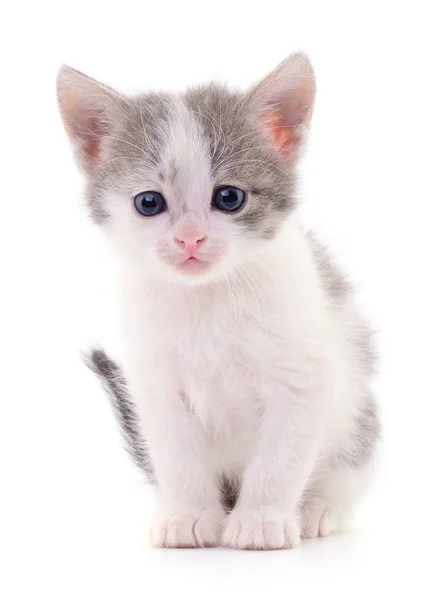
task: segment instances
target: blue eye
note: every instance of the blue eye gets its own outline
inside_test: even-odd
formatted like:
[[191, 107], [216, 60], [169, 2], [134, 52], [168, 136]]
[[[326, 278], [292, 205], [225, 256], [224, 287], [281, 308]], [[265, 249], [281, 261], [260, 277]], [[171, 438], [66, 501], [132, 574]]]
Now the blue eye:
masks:
[[224, 186], [215, 190], [213, 197], [212, 203], [214, 207], [222, 211], [229, 212], [234, 212], [240, 209], [244, 205], [246, 198], [245, 192], [238, 188], [231, 186]]
[[148, 192], [143, 192], [134, 197], [134, 205], [136, 209], [141, 215], [145, 216], [150, 217], [162, 212], [166, 209], [166, 203], [164, 198], [159, 192], [147, 191]]

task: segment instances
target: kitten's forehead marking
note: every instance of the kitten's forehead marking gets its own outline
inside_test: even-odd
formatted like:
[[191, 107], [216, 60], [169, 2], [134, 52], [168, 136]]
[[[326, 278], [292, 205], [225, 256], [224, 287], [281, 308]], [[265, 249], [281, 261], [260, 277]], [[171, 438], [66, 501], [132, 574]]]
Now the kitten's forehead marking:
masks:
[[177, 218], [183, 216], [186, 211], [204, 216], [208, 211], [210, 204], [213, 184], [211, 174], [211, 163], [208, 142], [200, 125], [181, 97], [177, 97], [166, 123], [166, 142], [160, 158], [165, 187], [168, 193], [167, 202]]

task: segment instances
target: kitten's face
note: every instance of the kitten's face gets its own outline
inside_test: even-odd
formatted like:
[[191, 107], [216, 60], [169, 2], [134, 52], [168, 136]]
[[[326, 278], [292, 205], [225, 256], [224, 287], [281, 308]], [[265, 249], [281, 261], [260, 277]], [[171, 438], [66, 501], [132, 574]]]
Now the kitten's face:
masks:
[[[125, 98], [74, 71], [66, 70], [69, 86], [59, 86], [59, 96], [64, 118], [87, 176], [87, 197], [94, 219], [104, 227], [123, 257], [153, 277], [201, 283], [226, 275], [259, 252], [275, 235], [294, 205], [292, 164], [302, 122], [285, 122], [273, 106], [271, 114], [257, 111], [256, 93], [246, 95], [234, 94], [223, 87], [209, 86], [193, 90], [181, 96], [154, 94]], [[83, 106], [76, 112], [76, 91]], [[95, 102], [94, 85], [99, 92], [99, 103]], [[70, 77], [81, 80], [71, 88]], [[70, 104], [75, 112], [69, 113]]]
[[150, 96], [130, 103], [124, 124], [106, 150], [106, 163], [93, 177], [88, 190], [89, 203], [97, 217], [100, 212], [102, 223], [130, 261], [138, 262], [155, 275], [201, 281], [223, 274], [250, 257], [252, 253], [274, 236], [283, 219], [293, 205], [291, 176], [282, 159], [272, 149], [268, 140], [259, 129], [254, 130], [242, 107], [242, 99], [222, 89], [211, 87], [177, 98]]

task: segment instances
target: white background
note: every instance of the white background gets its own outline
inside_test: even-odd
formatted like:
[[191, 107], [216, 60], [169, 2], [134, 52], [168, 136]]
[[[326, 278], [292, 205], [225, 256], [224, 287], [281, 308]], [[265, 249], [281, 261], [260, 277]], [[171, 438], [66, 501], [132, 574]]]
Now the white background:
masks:
[[[2, 598], [89, 599], [184, 598], [382, 598], [400, 592], [416, 599], [430, 598], [431, 524], [432, 393], [431, 384], [431, 137], [431, 36], [427, 2], [305, 2], [161, 2], [74, 2], [12, 2], [1, 10], [1, 220], [1, 441], [0, 582]], [[360, 301], [380, 333], [381, 371], [377, 384], [385, 423], [381, 465], [375, 485], [360, 511], [355, 529], [345, 535], [309, 542], [297, 551], [258, 553], [224, 550], [155, 550], [149, 547], [147, 535], [154, 499], [123, 451], [111, 411], [95, 379], [81, 364], [78, 352], [93, 339], [104, 338], [112, 324], [110, 262], [98, 231], [90, 224], [81, 200], [82, 182], [74, 166], [55, 102], [55, 76], [63, 61], [127, 92], [152, 88], [177, 89], [215, 77], [245, 88], [269, 71], [290, 52], [305, 49], [316, 67], [318, 93], [309, 152], [303, 164], [304, 219], [316, 227], [358, 284]]]

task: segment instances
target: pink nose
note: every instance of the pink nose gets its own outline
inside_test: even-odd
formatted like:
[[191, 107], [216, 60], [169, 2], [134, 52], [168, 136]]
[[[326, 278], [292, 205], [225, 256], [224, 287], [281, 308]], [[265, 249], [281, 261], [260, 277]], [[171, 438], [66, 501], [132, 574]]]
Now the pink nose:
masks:
[[193, 255], [197, 250], [198, 246], [204, 242], [206, 238], [202, 231], [197, 230], [187, 230], [179, 231], [176, 236], [176, 241], [179, 245], [183, 246], [189, 254]]

